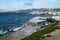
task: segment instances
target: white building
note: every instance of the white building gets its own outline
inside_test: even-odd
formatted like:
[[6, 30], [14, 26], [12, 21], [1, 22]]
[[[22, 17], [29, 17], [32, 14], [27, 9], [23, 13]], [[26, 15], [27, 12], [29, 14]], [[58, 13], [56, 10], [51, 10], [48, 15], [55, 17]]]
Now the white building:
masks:
[[44, 11], [33, 11], [29, 13], [32, 14], [47, 14], [48, 12], [47, 11], [43, 12]]
[[57, 12], [50, 12], [47, 14], [53, 15], [57, 15]]
[[58, 12], [57, 15], [60, 15], [60, 12]]
[[53, 12], [53, 15], [57, 15], [57, 12]]
[[52, 12], [47, 13], [51, 15], [52, 15]]
[[34, 12], [30, 12], [30, 14], [40, 14], [40, 12], [38, 11], [32, 11]]
[[31, 23], [29, 24], [38, 28], [40, 28], [42, 26], [48, 25], [48, 22], [47, 24], [46, 20], [39, 19], [42, 17], [36, 17], [28, 21]]
[[58, 21], [60, 21], [60, 16], [52, 16], [52, 18]]

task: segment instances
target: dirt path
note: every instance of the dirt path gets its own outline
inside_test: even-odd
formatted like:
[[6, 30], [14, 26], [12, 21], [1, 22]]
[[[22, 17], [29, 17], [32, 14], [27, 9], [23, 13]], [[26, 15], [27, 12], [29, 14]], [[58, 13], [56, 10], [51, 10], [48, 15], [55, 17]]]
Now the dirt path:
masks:
[[[49, 35], [51, 35], [51, 37], [45, 37], [40, 40], [60, 40], [60, 29], [56, 29], [56, 30], [48, 34]], [[60, 25], [60, 23], [58, 24], [59, 25]], [[60, 26], [59, 26], [59, 27], [60, 27]]]

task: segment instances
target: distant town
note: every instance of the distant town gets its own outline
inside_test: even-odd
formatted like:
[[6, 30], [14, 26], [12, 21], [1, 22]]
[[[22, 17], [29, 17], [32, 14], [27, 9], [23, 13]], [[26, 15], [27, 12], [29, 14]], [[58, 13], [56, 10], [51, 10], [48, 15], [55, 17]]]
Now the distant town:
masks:
[[54, 15], [58, 15], [60, 13], [60, 9], [41, 9], [39, 10], [35, 10], [30, 12], [30, 14], [47, 14]]

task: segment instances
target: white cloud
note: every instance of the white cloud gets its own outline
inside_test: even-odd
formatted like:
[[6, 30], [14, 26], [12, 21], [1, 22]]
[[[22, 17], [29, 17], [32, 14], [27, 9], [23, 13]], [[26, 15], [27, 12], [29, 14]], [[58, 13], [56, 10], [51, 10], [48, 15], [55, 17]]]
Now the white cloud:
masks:
[[35, 8], [44, 7], [44, 6], [47, 7], [45, 5], [49, 4], [50, 6], [51, 4], [48, 3], [55, 3], [57, 1], [55, 0], [31, 0], [26, 2], [25, 2], [22, 7], [25, 8], [32, 8], [37, 7]]
[[43, 4], [50, 2], [54, 2], [53, 3], [57, 1], [55, 0], [29, 0], [22, 5], [24, 6], [31, 6], [36, 4], [36, 5], [40, 4], [38, 5]]

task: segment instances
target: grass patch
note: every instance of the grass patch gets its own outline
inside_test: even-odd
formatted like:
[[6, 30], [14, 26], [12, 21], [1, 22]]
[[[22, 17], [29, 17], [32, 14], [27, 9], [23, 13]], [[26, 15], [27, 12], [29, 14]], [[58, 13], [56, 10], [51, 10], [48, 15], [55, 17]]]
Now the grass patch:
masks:
[[55, 23], [50, 25], [46, 28], [42, 30], [40, 30], [34, 33], [33, 34], [22, 39], [20, 40], [39, 40], [40, 39], [42, 35], [44, 35], [53, 31], [56, 29], [56, 24], [57, 26], [58, 22]]

